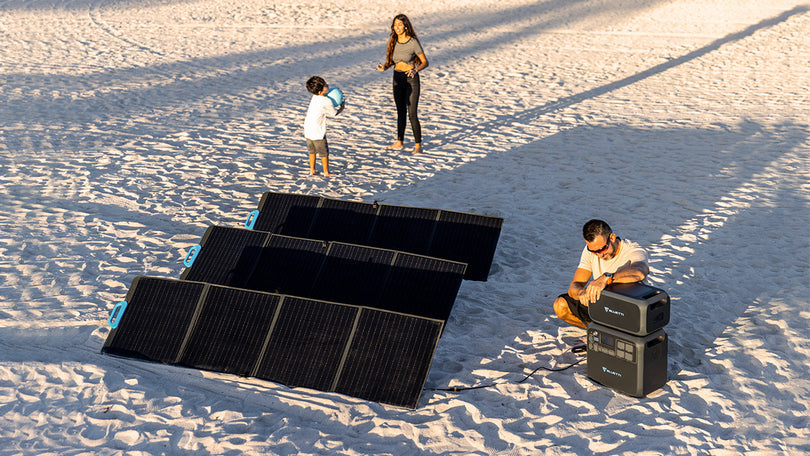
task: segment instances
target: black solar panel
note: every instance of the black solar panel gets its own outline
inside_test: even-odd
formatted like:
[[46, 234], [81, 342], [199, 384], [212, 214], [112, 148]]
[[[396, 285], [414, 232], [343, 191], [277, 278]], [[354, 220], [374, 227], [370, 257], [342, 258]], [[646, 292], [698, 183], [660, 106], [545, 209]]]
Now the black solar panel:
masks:
[[380, 207], [379, 214], [377, 218], [370, 238], [367, 244], [378, 247], [420, 254], [427, 254], [436, 224], [439, 211], [435, 209], [395, 206], [384, 206]]
[[202, 247], [191, 267], [186, 269], [181, 276], [182, 279], [236, 287], [245, 287], [252, 273], [261, 252], [262, 247], [269, 235], [263, 232], [217, 226], [211, 226], [207, 230], [201, 242]]
[[117, 328], [113, 329], [106, 340], [103, 351], [112, 354], [143, 359], [165, 363], [172, 363], [176, 361], [204, 289], [205, 284], [166, 279], [143, 277], [135, 277], [128, 294], [126, 311], [121, 317]]
[[367, 203], [328, 199], [323, 199], [321, 206], [315, 216], [312, 227], [306, 237], [317, 239], [322, 239], [341, 242], [366, 245], [376, 217], [377, 207]]
[[486, 280], [489, 272], [501, 229], [503, 220], [495, 217], [485, 217], [474, 214], [448, 211], [441, 211], [429, 252], [429, 256], [451, 259], [469, 264], [464, 278], [472, 280]]
[[290, 295], [388, 310], [433, 318], [448, 318], [465, 270], [465, 264], [445, 260], [372, 247], [283, 236], [236, 228], [210, 227], [202, 243], [203, 247], [193, 265], [184, 272], [182, 279], [273, 293]]
[[262, 291], [300, 296], [311, 296], [312, 286], [326, 258], [327, 243], [315, 240], [273, 235], [263, 249], [259, 260], [248, 283], [246, 288]]
[[320, 197], [307, 195], [265, 192], [259, 204], [259, 214], [254, 223], [254, 229], [277, 234], [306, 237], [310, 230], [311, 225], [321, 201]]
[[251, 375], [259, 357], [276, 312], [279, 296], [239, 289], [211, 286], [206, 293], [205, 301], [196, 324], [180, 360], [180, 364], [191, 367], [246, 376]]
[[388, 250], [338, 243], [332, 243], [327, 255], [323, 268], [317, 278], [310, 296], [316, 299], [346, 303], [364, 306], [378, 307], [385, 282], [396, 252]]
[[416, 409], [422, 391], [443, 324], [439, 321], [370, 309], [363, 309], [342, 370], [335, 388], [336, 392], [387, 404]]
[[179, 280], [139, 277], [134, 281], [129, 294], [129, 303], [116, 328], [111, 331], [102, 350], [107, 353], [202, 369], [256, 377], [289, 385], [337, 392], [397, 406], [416, 408], [443, 324], [437, 320], [361, 307]]
[[359, 309], [357, 307], [289, 297], [285, 297], [276, 323], [271, 334], [265, 355], [254, 376], [288, 385], [305, 387], [326, 391], [331, 391], [337, 373]]
[[446, 320], [448, 319], [462, 280], [467, 265], [463, 263], [451, 262], [435, 258], [401, 253], [397, 257], [387, 281], [378, 308], [432, 318]]
[[365, 245], [443, 258], [469, 264], [464, 278], [472, 280], [487, 280], [503, 222], [502, 218], [474, 214], [423, 208], [380, 205], [376, 203], [353, 202], [312, 196], [266, 192], [262, 197], [254, 229], [280, 234]]

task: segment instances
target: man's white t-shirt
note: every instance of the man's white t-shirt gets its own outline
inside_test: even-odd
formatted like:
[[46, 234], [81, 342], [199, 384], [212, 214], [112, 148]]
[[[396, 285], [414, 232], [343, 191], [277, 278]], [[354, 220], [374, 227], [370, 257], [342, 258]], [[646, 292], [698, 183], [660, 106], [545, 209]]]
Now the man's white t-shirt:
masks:
[[304, 124], [304, 134], [306, 139], [315, 140], [320, 140], [324, 139], [326, 132], [326, 116], [335, 116], [337, 113], [337, 109], [332, 102], [330, 98], [320, 95], [313, 95], [306, 116]]
[[589, 251], [586, 246], [583, 250], [578, 268], [586, 269], [592, 272], [592, 278], [597, 278], [606, 272], [614, 273], [618, 270], [628, 266], [634, 262], [647, 262], [647, 256], [645, 250], [635, 243], [621, 238], [618, 255], [608, 260], [604, 260], [595, 254]]

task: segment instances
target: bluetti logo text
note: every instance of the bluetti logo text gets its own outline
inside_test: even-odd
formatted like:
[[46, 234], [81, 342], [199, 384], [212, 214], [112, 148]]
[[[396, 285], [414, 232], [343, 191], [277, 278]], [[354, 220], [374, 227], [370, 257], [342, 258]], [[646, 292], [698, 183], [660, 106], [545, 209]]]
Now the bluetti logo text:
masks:
[[619, 373], [611, 370], [603, 366], [602, 369], [604, 373], [607, 373], [613, 375], [613, 376], [622, 377], [622, 374]]
[[626, 315], [624, 313], [610, 308], [606, 306], [604, 306], [604, 309], [606, 313], [612, 314], [623, 317]]

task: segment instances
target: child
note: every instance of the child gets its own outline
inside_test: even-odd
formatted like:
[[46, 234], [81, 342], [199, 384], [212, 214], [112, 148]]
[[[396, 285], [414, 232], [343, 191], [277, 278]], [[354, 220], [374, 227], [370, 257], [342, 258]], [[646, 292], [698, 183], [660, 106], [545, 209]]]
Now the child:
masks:
[[328, 90], [328, 85], [320, 76], [312, 76], [306, 83], [307, 90], [313, 94], [306, 116], [304, 124], [304, 131], [309, 154], [310, 175], [317, 174], [315, 169], [316, 155], [320, 156], [322, 161], [324, 176], [332, 176], [328, 167], [328, 146], [326, 138], [326, 116], [335, 116], [342, 112], [345, 106], [345, 99], [337, 109], [330, 98], [326, 97]]

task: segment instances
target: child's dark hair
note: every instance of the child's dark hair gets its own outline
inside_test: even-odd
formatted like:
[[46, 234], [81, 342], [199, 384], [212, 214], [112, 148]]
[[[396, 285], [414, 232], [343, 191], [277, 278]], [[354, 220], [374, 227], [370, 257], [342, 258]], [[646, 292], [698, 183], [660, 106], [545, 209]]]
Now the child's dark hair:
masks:
[[311, 93], [316, 95], [320, 94], [324, 87], [327, 85], [324, 79], [318, 76], [312, 76], [307, 80], [306, 84], [307, 90]]

